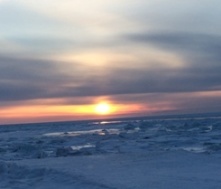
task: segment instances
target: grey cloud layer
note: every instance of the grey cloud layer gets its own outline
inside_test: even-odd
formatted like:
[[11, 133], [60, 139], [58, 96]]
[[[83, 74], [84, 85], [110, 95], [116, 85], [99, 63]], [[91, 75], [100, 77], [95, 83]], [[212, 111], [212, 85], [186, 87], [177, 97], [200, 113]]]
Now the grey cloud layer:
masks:
[[24, 59], [8, 58], [0, 57], [0, 100], [23, 100], [45, 98], [56, 95], [54, 93], [57, 89], [57, 87], [63, 84], [69, 80], [67, 76], [60, 73], [55, 63], [44, 61], [34, 60], [28, 59], [30, 60]]
[[[150, 46], [150, 45], [177, 53], [185, 59], [186, 65], [182, 68], [175, 68], [159, 67], [144, 69], [142, 68], [134, 70], [126, 66], [126, 62], [122, 67], [115, 68], [110, 66], [106, 68], [109, 71], [105, 75], [94, 68], [78, 63], [74, 63], [69, 73], [63, 71], [64, 66], [68, 70], [70, 65], [66, 63], [62, 63], [29, 59], [23, 59], [0, 57], [0, 99], [5, 101], [12, 100], [22, 100], [48, 98], [61, 98], [87, 96], [113, 95], [122, 94], [155, 93], [164, 93], [187, 92], [200, 91], [221, 90], [221, 66], [220, 64], [221, 56], [218, 52], [220, 48], [219, 37], [215, 38], [214, 37], [177, 34], [155, 34], [153, 35], [137, 35], [127, 36], [127, 40], [132, 42]], [[148, 60], [143, 60], [144, 64], [148, 64]]]
[[161, 33], [149, 33], [151, 34], [144, 33], [132, 34], [125, 37], [128, 40], [133, 42], [149, 44], [165, 50], [171, 50], [180, 53], [187, 53], [192, 54], [192, 56], [199, 53], [200, 55], [205, 57], [204, 53], [206, 53], [206, 55], [210, 55], [214, 56], [210, 58], [215, 58], [220, 61], [221, 57], [220, 53], [221, 47], [221, 36], [211, 35], [192, 33], [177, 33], [167, 32], [163, 32]]

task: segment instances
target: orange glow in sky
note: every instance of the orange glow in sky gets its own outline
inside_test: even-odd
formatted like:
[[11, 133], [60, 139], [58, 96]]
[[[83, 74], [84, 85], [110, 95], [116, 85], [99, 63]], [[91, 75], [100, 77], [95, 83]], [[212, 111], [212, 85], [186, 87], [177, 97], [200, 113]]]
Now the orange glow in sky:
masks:
[[[53, 121], [59, 120], [63, 121], [70, 120], [96, 119], [105, 118], [111, 118], [116, 117], [119, 115], [123, 115], [132, 113], [137, 112], [143, 107], [137, 104], [116, 104], [109, 102], [103, 101], [99, 101], [93, 104], [73, 105], [40, 105], [36, 104], [28, 105], [21, 105], [10, 107], [0, 110], [1, 117], [0, 122], [2, 124], [12, 123], [16, 123], [20, 122], [23, 123], [28, 122], [26, 123], [33, 122], [41, 122], [41, 120]], [[3, 121], [7, 119], [9, 121]]]
[[[91, 98], [85, 97], [79, 98], [75, 101], [67, 101], [63, 98], [54, 99], [48, 99], [24, 101], [20, 103], [15, 106], [11, 106], [0, 109], [0, 124], [21, 123], [49, 122], [60, 121], [88, 120], [97, 119], [106, 119], [124, 117], [136, 117], [140, 116], [153, 115], [153, 113], [158, 113], [160, 109], [160, 111], [173, 111], [175, 108], [173, 104], [166, 97], [156, 101], [152, 101], [150, 96], [146, 96], [144, 97], [151, 100], [143, 102], [130, 102], [126, 101], [118, 100], [118, 98], [125, 99], [130, 98], [124, 95], [119, 97], [115, 99], [111, 96], [89, 97]], [[140, 94], [137, 98], [139, 99], [143, 99], [144, 94]], [[129, 97], [131, 98], [134, 96]]]

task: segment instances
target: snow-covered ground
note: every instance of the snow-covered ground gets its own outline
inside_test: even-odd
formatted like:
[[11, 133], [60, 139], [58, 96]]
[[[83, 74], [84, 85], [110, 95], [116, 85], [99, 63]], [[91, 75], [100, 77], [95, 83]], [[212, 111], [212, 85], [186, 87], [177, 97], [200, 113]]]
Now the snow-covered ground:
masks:
[[28, 188], [39, 189], [71, 189], [75, 188], [80, 189], [191, 189], [221, 189], [221, 117], [208, 117], [207, 118], [167, 119], [153, 119], [125, 120], [110, 122], [77, 122], [55, 123], [36, 124], [9, 126], [0, 126], [0, 189], [24, 189]]

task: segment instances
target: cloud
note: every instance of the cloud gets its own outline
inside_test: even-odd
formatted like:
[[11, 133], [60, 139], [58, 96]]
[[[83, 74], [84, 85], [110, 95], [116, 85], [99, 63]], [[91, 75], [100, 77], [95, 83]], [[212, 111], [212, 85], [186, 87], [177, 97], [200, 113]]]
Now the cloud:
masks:
[[175, 33], [171, 32], [153, 33], [146, 33], [141, 33], [133, 34], [125, 36], [125, 40], [126, 39], [132, 42], [137, 43], [149, 45], [152, 45], [158, 48], [160, 48], [164, 50], [170, 50], [181, 53], [198, 54], [203, 55], [203, 53], [214, 55], [220, 61], [221, 57], [220, 53], [218, 53], [221, 48], [221, 37], [217, 35], [211, 35], [195, 33], [181, 33], [179, 32]]
[[[118, 5], [114, 5], [114, 12], [121, 16], [126, 20], [130, 20], [132, 26], [135, 22], [138, 26], [137, 31], [141, 31], [142, 29], [146, 31], [177, 31], [181, 32], [184, 31], [193, 32], [214, 33], [219, 34], [220, 28], [219, 20], [220, 14], [220, 1], [216, 0], [209, 1], [205, 0], [200, 1], [194, 0], [179, 1], [173, 0], [151, 0], [147, 1], [143, 0], [139, 0], [135, 2], [131, 1], [126, 4], [120, 3]], [[134, 28], [128, 28], [130, 32]]]
[[70, 81], [70, 77], [62, 72], [62, 68], [57, 65], [59, 64], [55, 62], [36, 60], [32, 59], [0, 57], [0, 99], [5, 101], [14, 100], [23, 100], [44, 98], [56, 96], [57, 87], [62, 85], [69, 81]]
[[107, 95], [128, 94], [151, 93], [170, 93], [193, 92], [201, 91], [220, 90], [221, 88], [221, 78], [219, 70], [210, 68], [202, 68], [201, 70], [196, 67], [195, 68], [191, 67], [192, 68], [180, 69], [175, 69], [157, 68], [156, 70], [152, 69], [146, 70], [134, 70], [125, 68], [119, 69], [112, 69], [104, 78], [100, 77], [96, 77], [90, 80], [83, 82], [78, 86], [73, 88], [66, 89], [66, 94], [70, 94], [74, 96], [100, 96]]
[[[221, 99], [221, 91], [210, 91], [206, 92], [196, 92], [174, 93], [148, 93], [144, 94], [116, 95], [111, 97], [110, 100], [116, 103], [127, 104], [132, 102], [133, 103], [142, 104], [146, 106], [146, 111], [141, 112], [145, 115], [149, 115], [151, 113], [167, 114], [188, 113], [193, 112], [197, 113], [210, 112], [220, 112], [221, 110], [221, 105], [218, 103]], [[148, 110], [148, 109], [153, 110], [153, 112], [149, 111]]]
[[[220, 75], [221, 67], [220, 63], [221, 59], [220, 49], [221, 49], [221, 36], [187, 33], [170, 33], [166, 32], [164, 33], [140, 33], [128, 35], [121, 37], [133, 45], [139, 45], [144, 47], [142, 48], [150, 47], [155, 48], [164, 52], [169, 52], [174, 54], [178, 56], [183, 60], [184, 64], [182, 68], [176, 69], [170, 69], [164, 68], [145, 70], [139, 71], [139, 73], [134, 72], [132, 73], [127, 72], [129, 78], [129, 75], [133, 75], [133, 77], [131, 85], [135, 84], [137, 87], [142, 86], [146, 83], [147, 88], [145, 92], [181, 92], [198, 91], [205, 90], [220, 89], [221, 83], [221, 77]], [[137, 85], [139, 81], [141, 85]]]
[[[199, 62], [192, 63], [193, 59], [188, 57], [186, 60], [187, 64], [185, 67], [177, 68], [173, 68], [164, 66], [150, 67], [138, 67], [135, 69], [132, 67], [127, 67], [126, 64], [118, 67], [111, 67], [110, 64], [103, 67], [103, 69], [98, 69], [92, 65], [77, 63], [70, 63], [51, 61], [46, 61], [34, 59], [14, 58], [0, 57], [0, 100], [5, 101], [28, 100], [40, 99], [86, 97], [105, 96], [123, 94], [157, 93], [172, 93], [191, 92], [217, 90], [221, 90], [221, 77], [220, 73], [221, 69], [221, 65], [217, 62], [203, 62], [203, 58], [195, 59]], [[143, 60], [143, 65], [147, 61], [147, 65], [149, 60]], [[217, 58], [211, 57], [214, 59], [219, 59]], [[154, 62], [151, 63], [153, 66]], [[102, 71], [104, 68], [105, 72]]]

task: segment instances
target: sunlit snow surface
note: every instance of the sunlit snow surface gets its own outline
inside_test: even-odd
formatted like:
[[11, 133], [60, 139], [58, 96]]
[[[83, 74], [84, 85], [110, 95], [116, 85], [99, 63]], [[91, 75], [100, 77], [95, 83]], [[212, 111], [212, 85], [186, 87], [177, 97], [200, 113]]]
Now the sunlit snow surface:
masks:
[[71, 122], [36, 124], [5, 126], [0, 126], [0, 188], [3, 189], [15, 188], [19, 189], [30, 188], [76, 188], [101, 189], [105, 188], [116, 189], [133, 189], [149, 188], [152, 189], [171, 189], [184, 188], [193, 189], [197, 188], [204, 189], [221, 189], [221, 117], [204, 117], [192, 118], [148, 119], [128, 119], [112, 121], [90, 122]]

